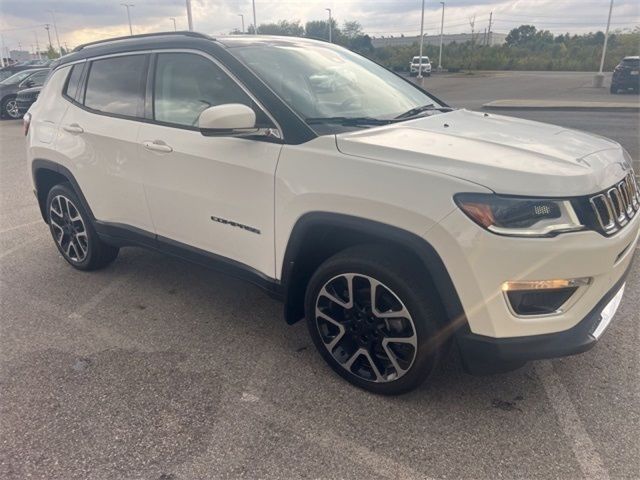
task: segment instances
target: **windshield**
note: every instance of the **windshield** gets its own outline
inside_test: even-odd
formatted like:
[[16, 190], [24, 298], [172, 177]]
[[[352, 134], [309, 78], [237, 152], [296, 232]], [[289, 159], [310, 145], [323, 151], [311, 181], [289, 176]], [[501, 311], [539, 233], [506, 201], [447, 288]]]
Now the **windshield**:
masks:
[[440, 106], [434, 99], [404, 80], [380, 66], [348, 50], [328, 44], [298, 44], [288, 43], [277, 45], [256, 45], [236, 47], [231, 50], [245, 63], [300, 116], [305, 119], [370, 117], [376, 119], [392, 119], [413, 108], [429, 104]]
[[[420, 57], [418, 56], [414, 56], [416, 57], [413, 57], [412, 63], [420, 63]], [[427, 57], [422, 57], [422, 63], [429, 63], [429, 58]]]
[[10, 76], [1, 82], [0, 83], [1, 84], [15, 84], [20, 82], [26, 78], [33, 73], [33, 70], [25, 70], [16, 73]]

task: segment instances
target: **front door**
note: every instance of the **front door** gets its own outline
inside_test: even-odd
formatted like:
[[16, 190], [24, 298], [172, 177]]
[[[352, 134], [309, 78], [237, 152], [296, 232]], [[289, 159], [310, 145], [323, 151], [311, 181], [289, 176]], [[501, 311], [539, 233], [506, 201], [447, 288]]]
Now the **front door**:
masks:
[[[204, 137], [196, 127], [200, 113], [210, 106], [232, 103], [243, 103], [255, 109], [259, 108], [238, 84], [216, 63], [209, 57], [194, 53], [166, 52], [155, 55], [152, 105], [153, 123], [142, 123], [138, 136], [140, 155], [145, 168], [145, 190], [154, 225], [160, 240], [168, 239], [240, 262], [270, 277], [274, 277], [274, 176], [281, 148], [280, 144], [261, 140], [226, 137]], [[266, 115], [258, 110], [258, 118], [265, 122]]]

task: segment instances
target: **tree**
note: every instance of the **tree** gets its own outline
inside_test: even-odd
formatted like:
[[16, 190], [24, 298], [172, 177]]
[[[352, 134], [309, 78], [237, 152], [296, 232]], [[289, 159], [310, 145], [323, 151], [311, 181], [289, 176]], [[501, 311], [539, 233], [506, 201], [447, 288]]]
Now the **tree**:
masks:
[[50, 59], [55, 59], [59, 57], [59, 52], [58, 52], [54, 49], [52, 45], [49, 45], [49, 46], [45, 54]]
[[346, 38], [351, 39], [364, 36], [363, 32], [362, 27], [359, 22], [355, 21], [345, 21], [343, 24], [342, 33]]
[[[316, 20], [314, 21], [308, 21], [305, 26], [305, 35], [306, 37], [324, 40], [329, 40], [329, 22], [324, 20]], [[337, 43], [338, 38], [343, 34], [338, 27], [336, 21], [332, 18], [331, 22], [332, 26], [332, 40]]]
[[281, 20], [280, 22], [259, 25], [258, 30], [258, 34], [292, 36], [303, 36], [305, 32], [299, 20], [293, 21]]
[[536, 31], [535, 26], [529, 25], [522, 25], [510, 31], [506, 38], [506, 43], [509, 47], [526, 45], [528, 43], [535, 37]]

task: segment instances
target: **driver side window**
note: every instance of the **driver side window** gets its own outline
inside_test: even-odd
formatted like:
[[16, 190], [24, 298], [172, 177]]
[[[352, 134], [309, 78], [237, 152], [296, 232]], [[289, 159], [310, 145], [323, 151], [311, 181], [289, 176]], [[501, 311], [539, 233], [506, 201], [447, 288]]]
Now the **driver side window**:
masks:
[[159, 53], [157, 57], [154, 84], [154, 92], [153, 107], [154, 119], [160, 122], [183, 126], [197, 126], [200, 113], [208, 107], [231, 103], [239, 103], [256, 108], [252, 101], [245, 92], [214, 63], [210, 60], [200, 55], [187, 53]]

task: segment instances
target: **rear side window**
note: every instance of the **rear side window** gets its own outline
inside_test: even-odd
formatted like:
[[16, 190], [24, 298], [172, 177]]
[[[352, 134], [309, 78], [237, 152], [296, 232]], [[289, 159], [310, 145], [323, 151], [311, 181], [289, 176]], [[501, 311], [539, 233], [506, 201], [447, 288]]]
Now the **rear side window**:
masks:
[[64, 94], [68, 97], [74, 100], [78, 101], [78, 87], [80, 83], [81, 78], [85, 63], [73, 65], [70, 73], [68, 79], [65, 89]]
[[144, 109], [144, 90], [146, 66], [146, 55], [132, 55], [116, 57], [93, 61], [89, 70], [84, 103], [86, 107], [103, 112], [133, 117], [143, 117]]
[[253, 107], [251, 100], [244, 91], [215, 64], [210, 60], [197, 54], [179, 53], [162, 53], [157, 56], [154, 91], [154, 117], [157, 121], [185, 126], [196, 126], [201, 112], [209, 107], [229, 103], [240, 103]]

